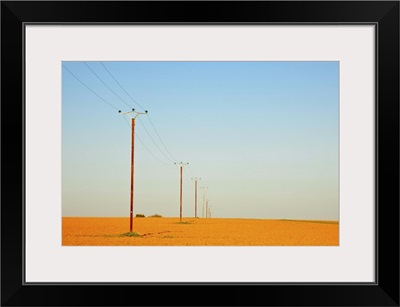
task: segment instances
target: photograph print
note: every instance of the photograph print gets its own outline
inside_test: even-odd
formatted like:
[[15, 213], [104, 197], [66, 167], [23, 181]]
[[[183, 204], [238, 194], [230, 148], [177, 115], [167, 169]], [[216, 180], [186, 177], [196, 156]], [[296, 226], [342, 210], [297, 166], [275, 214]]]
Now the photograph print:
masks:
[[339, 61], [332, 61], [62, 61], [62, 246], [339, 246]]

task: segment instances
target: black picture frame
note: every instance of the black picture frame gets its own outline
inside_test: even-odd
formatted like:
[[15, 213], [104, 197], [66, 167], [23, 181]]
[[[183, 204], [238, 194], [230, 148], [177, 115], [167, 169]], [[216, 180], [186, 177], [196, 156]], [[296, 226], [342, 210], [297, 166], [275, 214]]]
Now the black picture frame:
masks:
[[[399, 306], [399, 1], [86, 1], [1, 1], [1, 174], [1, 306], [12, 306], [199, 306], [384, 306]], [[24, 178], [25, 160], [24, 143], [25, 139], [24, 120], [24, 25], [31, 22], [47, 24], [89, 23], [94, 24], [108, 23], [227, 24], [373, 24], [376, 30], [376, 166], [376, 282], [367, 284], [337, 283], [333, 284], [237, 283], [226, 284], [212, 283], [95, 284], [25, 284], [23, 273], [24, 264], [23, 215], [25, 183]], [[194, 298], [188, 301], [187, 296]]]

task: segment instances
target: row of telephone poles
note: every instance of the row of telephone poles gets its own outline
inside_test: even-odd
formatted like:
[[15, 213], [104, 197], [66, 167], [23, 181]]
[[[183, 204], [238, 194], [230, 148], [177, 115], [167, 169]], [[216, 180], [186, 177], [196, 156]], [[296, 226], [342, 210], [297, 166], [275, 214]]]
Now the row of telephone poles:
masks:
[[[134, 155], [135, 133], [135, 122], [136, 118], [140, 115], [146, 114], [149, 112], [146, 110], [143, 112], [138, 112], [134, 109], [129, 110], [131, 111], [123, 112], [120, 110], [117, 111], [124, 116], [128, 116], [131, 120], [131, 127], [132, 131], [131, 140], [131, 165], [130, 188], [130, 233], [133, 229], [133, 217], [134, 195]], [[180, 221], [182, 221], [182, 170], [184, 165], [188, 165], [188, 163], [179, 162], [180, 168]], [[104, 99], [98, 95], [88, 87], [78, 78], [64, 66], [62, 66], [66, 69], [80, 82], [90, 90], [97, 96], [112, 107], [116, 109], [116, 108]], [[202, 179], [200, 178], [192, 178], [195, 182], [195, 217], [197, 217], [197, 181]], [[211, 217], [211, 213], [207, 200], [206, 209], [206, 217]], [[92, 72], [112, 91], [94, 72], [85, 62], [85, 64]], [[203, 218], [204, 216], [204, 194], [203, 196]], [[119, 84], [117, 80], [113, 77], [115, 81]], [[121, 100], [123, 99], [118, 96]], [[122, 89], [126, 92], [124, 88]]]
[[[138, 112], [133, 109], [131, 111], [123, 112], [120, 110], [118, 112], [125, 116], [129, 116], [131, 119], [131, 127], [132, 131], [131, 140], [131, 161], [130, 194], [130, 232], [134, 231], [133, 230], [133, 217], [134, 195], [134, 155], [135, 133], [135, 119], [140, 115], [146, 114], [148, 113], [147, 109], [145, 112]], [[206, 213], [206, 218], [211, 217], [211, 209], [209, 205], [209, 200], [205, 200], [205, 192], [208, 187], [200, 187], [203, 191], [203, 199], [202, 216], [204, 219], [204, 210]], [[180, 222], [182, 222], [182, 184], [183, 166], [190, 164], [181, 162], [179, 163], [174, 163], [175, 165], [179, 165], [180, 175]], [[196, 178], [191, 178], [195, 184], [195, 216], [197, 219], [197, 185], [201, 178], [194, 177]]]
[[[206, 191], [207, 187], [200, 187], [201, 190], [202, 188], [203, 194], [203, 195], [202, 217], [204, 218], [204, 210], [206, 213], [206, 218], [212, 217], [211, 216], [211, 208], [209, 205], [209, 200], [205, 198]], [[182, 184], [183, 166], [190, 164], [181, 162], [179, 163], [174, 163], [175, 165], [179, 165], [180, 169], [180, 222], [182, 222]], [[197, 218], [197, 202], [198, 196], [197, 198], [198, 183], [201, 179], [202, 178], [195, 177], [190, 179], [194, 181], [195, 189], [195, 196], [194, 200], [195, 208], [195, 218]]]
[[[211, 208], [209, 205], [209, 200], [205, 198], [207, 187], [200, 187], [200, 188], [203, 192], [203, 196], [202, 215], [203, 219], [204, 217], [204, 212], [206, 212], [206, 217], [211, 217]], [[200, 178], [194, 177], [196, 178], [190, 178], [195, 181], [195, 216], [197, 219], [197, 182], [202, 179]]]

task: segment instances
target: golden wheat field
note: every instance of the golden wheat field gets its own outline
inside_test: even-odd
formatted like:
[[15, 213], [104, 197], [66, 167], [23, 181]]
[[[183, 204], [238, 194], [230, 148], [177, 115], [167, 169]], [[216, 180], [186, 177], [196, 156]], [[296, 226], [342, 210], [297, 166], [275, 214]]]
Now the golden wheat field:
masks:
[[129, 218], [118, 218], [98, 217], [94, 218], [78, 217], [62, 217], [62, 246], [119, 246], [123, 245], [140, 246], [335, 246], [339, 245], [339, 224], [335, 221], [309, 221], [235, 218], [183, 218], [181, 223], [179, 218], [161, 217], [133, 218], [133, 231], [140, 236], [129, 236]]

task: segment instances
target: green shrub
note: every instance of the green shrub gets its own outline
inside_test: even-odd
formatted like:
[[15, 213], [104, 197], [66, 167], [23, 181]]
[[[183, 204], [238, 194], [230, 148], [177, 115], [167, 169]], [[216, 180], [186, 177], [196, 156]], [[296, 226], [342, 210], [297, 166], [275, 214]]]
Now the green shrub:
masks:
[[162, 217], [162, 216], [158, 214], [155, 214], [150, 216], [148, 217]]
[[136, 217], [140, 218], [141, 216], [142, 218], [146, 216], [143, 214], [136, 214]]

